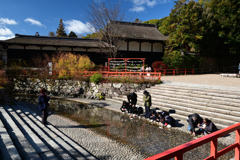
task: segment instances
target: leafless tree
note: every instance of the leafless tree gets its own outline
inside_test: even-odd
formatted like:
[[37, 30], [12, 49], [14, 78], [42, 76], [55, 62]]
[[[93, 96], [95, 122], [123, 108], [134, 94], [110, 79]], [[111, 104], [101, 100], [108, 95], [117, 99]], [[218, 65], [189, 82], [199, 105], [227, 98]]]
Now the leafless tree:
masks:
[[94, 35], [96, 36], [97, 34], [97, 38], [103, 40], [108, 47], [107, 47], [103, 43], [100, 47], [102, 51], [112, 58], [116, 58], [118, 54], [118, 50], [121, 46], [121, 45], [124, 40], [124, 34], [120, 28], [121, 27], [119, 23], [119, 21], [125, 21], [127, 20], [124, 8], [122, 8], [122, 0], [117, 1], [107, 0], [104, 1], [100, 0], [93, 0], [92, 0], [90, 4], [89, 2], [88, 9], [84, 9], [86, 10], [88, 14], [88, 18], [91, 25], [91, 29], [94, 33], [98, 33]]

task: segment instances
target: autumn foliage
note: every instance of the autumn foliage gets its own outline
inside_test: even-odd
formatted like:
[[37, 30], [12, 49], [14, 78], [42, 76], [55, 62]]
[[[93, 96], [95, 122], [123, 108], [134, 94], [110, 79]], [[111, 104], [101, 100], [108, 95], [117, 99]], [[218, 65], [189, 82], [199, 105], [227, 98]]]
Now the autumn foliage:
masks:
[[59, 74], [59, 78], [64, 77], [67, 75], [74, 76], [77, 71], [79, 71], [87, 69], [93, 69], [95, 66], [95, 64], [90, 60], [88, 56], [76, 54], [76, 55], [71, 53], [67, 53], [63, 52], [64, 53], [61, 53], [54, 55], [52, 59], [54, 70], [58, 72]]
[[161, 61], [156, 61], [152, 64], [152, 68], [155, 70], [163, 69], [167, 69], [168, 67]]

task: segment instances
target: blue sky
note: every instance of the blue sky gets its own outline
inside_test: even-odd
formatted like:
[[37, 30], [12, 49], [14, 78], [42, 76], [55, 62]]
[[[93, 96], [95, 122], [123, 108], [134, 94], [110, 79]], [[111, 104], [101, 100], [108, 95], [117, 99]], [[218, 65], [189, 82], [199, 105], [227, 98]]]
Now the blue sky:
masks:
[[[60, 18], [62, 18], [64, 22], [67, 35], [70, 31], [74, 31], [78, 35], [85, 35], [92, 32], [89, 31], [89, 25], [86, 11], [81, 7], [87, 8], [91, 0], [20, 0], [0, 0], [0, 40], [3, 40], [15, 37], [15, 34], [34, 35], [38, 31], [41, 36], [48, 36], [50, 31], [56, 32], [59, 24]], [[143, 21], [146, 21], [152, 19], [159, 19], [169, 15], [170, 12], [174, 5], [173, 0], [123, 0], [122, 7], [126, 9], [126, 14], [132, 17], [132, 22], [137, 18]]]

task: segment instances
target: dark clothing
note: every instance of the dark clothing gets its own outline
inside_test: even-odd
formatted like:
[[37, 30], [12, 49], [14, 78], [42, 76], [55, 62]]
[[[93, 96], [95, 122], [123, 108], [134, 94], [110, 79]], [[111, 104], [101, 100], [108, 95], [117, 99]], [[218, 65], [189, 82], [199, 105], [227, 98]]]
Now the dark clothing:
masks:
[[49, 105], [48, 102], [50, 99], [50, 97], [48, 97], [44, 94], [42, 94], [38, 97], [39, 103], [38, 101], [39, 107], [39, 109], [42, 110], [46, 108], [48, 108]]
[[130, 102], [132, 106], [133, 104], [135, 106], [137, 102], [137, 97], [136, 93], [133, 92], [131, 93], [127, 96], [129, 104]]
[[166, 116], [165, 119], [164, 123], [166, 124], [164, 125], [168, 125], [168, 124], [172, 126], [173, 127], [175, 127], [175, 119], [174, 118], [170, 116]]
[[42, 110], [42, 123], [45, 125], [47, 121], [48, 113], [48, 108], [46, 108]]
[[148, 107], [145, 102], [145, 108], [146, 118], [149, 118], [150, 108], [150, 106]]
[[143, 114], [143, 108], [142, 107], [138, 107], [138, 116], [142, 114]]
[[48, 97], [44, 94], [42, 94], [38, 97], [39, 103], [38, 101], [39, 107], [39, 108], [42, 112], [42, 123], [45, 125], [47, 121], [48, 113], [48, 109], [49, 105], [48, 102], [50, 99], [50, 97]]
[[209, 133], [210, 132], [211, 133], [217, 131], [217, 128], [213, 122], [210, 122], [209, 125], [206, 126], [204, 130], [208, 132]]
[[126, 109], [129, 113], [129, 103], [127, 103], [124, 105], [123, 103], [120, 109], [122, 112], [126, 112], [121, 109]]
[[[198, 124], [202, 124], [203, 122], [203, 120], [198, 114], [194, 113], [196, 114], [189, 115], [188, 118], [188, 122], [190, 126], [190, 131], [195, 132], [195, 128], [196, 128]], [[197, 117], [195, 121], [193, 120], [193, 116], [196, 115], [196, 117]]]
[[134, 114], [138, 114], [138, 108], [134, 106], [133, 108], [132, 106], [132, 112], [130, 113]]

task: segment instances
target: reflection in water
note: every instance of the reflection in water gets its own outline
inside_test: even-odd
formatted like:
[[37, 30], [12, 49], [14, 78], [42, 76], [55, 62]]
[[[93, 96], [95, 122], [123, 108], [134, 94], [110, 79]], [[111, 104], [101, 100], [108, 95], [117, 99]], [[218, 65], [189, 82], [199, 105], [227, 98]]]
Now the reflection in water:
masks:
[[[82, 124], [76, 127], [85, 127], [93, 130], [103, 135], [118, 141], [120, 143], [126, 145], [131, 146], [135, 152], [139, 152], [147, 157], [160, 153], [169, 149], [190, 141], [194, 139], [188, 134], [176, 130], [170, 129], [160, 129], [155, 125], [148, 122], [144, 120], [136, 118], [130, 120], [128, 116], [124, 114], [90, 105], [74, 102], [57, 99], [52, 99], [50, 102], [51, 109], [57, 113], [70, 118]], [[210, 152], [210, 145], [209, 143], [194, 149], [184, 154], [184, 159], [191, 159], [195, 160], [199, 159], [203, 159], [209, 156]], [[21, 100], [27, 101], [31, 103], [37, 104], [37, 100], [36, 97], [16, 97], [16, 99]], [[227, 154], [218, 159], [229, 159], [233, 157], [235, 151], [232, 151]], [[219, 143], [218, 148], [219, 150], [225, 147]]]

